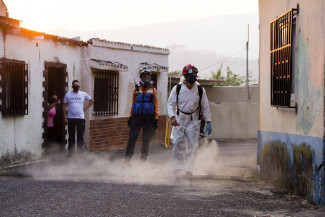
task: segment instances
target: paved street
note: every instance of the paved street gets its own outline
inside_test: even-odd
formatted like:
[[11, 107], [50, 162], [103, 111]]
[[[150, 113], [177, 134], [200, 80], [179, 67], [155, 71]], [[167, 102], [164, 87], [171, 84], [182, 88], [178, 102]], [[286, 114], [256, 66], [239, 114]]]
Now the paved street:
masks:
[[50, 156], [43, 160], [18, 167], [1, 170], [0, 183], [0, 216], [325, 216], [325, 207], [317, 207], [309, 204], [302, 198], [291, 195], [259, 180], [255, 172], [256, 156], [256, 141], [211, 141], [201, 145], [196, 160], [193, 177], [175, 177], [172, 173], [173, 166], [172, 162], [171, 149], [166, 149], [161, 145], [152, 145], [148, 162], [141, 164], [139, 160], [139, 147], [137, 147], [136, 154], [131, 162], [131, 167], [127, 167], [123, 163], [124, 150], [105, 152], [89, 153], [71, 158], [67, 158], [62, 155]]

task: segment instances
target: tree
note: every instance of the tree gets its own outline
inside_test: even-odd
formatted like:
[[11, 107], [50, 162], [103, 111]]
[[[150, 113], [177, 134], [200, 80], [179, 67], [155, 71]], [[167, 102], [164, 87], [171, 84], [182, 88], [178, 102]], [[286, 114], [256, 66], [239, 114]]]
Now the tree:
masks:
[[[241, 76], [233, 73], [229, 67], [226, 68], [226, 76], [223, 76], [222, 73], [222, 63], [216, 72], [210, 72], [211, 74], [211, 79], [224, 81], [222, 82], [213, 82], [212, 85], [215, 86], [239, 86], [245, 84], [246, 84], [246, 76]], [[249, 76], [249, 81], [255, 81], [251, 79], [252, 77], [251, 73]]]

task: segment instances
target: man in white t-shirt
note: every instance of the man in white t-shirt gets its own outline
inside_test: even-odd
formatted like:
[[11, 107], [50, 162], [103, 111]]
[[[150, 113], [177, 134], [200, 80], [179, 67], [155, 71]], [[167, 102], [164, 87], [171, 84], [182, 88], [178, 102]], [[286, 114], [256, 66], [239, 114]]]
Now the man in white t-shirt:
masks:
[[[76, 127], [77, 129], [77, 146], [80, 151], [84, 148], [84, 140], [85, 120], [84, 113], [95, 101], [86, 93], [82, 91], [79, 91], [80, 86], [78, 80], [73, 80], [72, 85], [73, 91], [70, 91], [65, 94], [63, 102], [63, 108], [64, 122], [68, 127], [69, 138], [68, 141], [68, 156], [72, 156], [75, 145], [75, 139]], [[86, 100], [90, 102], [84, 107], [84, 102]], [[68, 106], [68, 112], [66, 109]]]

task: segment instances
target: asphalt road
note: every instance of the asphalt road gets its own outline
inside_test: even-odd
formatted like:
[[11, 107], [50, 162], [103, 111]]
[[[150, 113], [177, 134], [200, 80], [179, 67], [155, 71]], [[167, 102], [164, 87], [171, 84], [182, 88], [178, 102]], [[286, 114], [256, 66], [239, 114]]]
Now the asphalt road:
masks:
[[2, 170], [0, 177], [0, 216], [187, 216], [320, 216], [325, 216], [325, 208], [308, 204], [304, 198], [294, 196], [280, 190], [269, 184], [259, 180], [255, 172], [256, 156], [256, 141], [219, 141], [205, 144], [201, 146], [196, 160], [193, 177], [175, 177], [173, 173], [173, 167], [170, 149], [166, 149], [160, 145], [152, 145], [148, 162], [143, 164], [139, 161], [138, 148], [129, 168], [123, 164], [124, 151], [89, 153], [71, 158], [60, 155], [49, 156], [44, 160]]

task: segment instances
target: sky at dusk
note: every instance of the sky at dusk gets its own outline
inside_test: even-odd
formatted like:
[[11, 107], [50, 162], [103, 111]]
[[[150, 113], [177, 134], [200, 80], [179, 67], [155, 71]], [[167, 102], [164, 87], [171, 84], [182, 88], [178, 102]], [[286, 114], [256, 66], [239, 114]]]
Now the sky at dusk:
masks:
[[4, 0], [9, 12], [11, 18], [22, 20], [21, 26], [30, 29], [44, 32], [55, 29], [62, 28], [72, 31], [106, 30], [140, 26], [155, 23], [190, 20], [195, 19], [218, 15], [229, 14], [252, 13], [258, 13], [258, 0], [162, 0], [160, 1], [154, 0], [63, 0]]
[[[250, 43], [249, 58], [256, 61], [250, 65], [250, 70], [256, 78], [258, 69], [256, 62], [258, 55], [258, 0], [150, 0], [42, 0], [4, 0], [8, 10], [10, 18], [21, 20], [21, 27], [50, 34], [71, 38], [79, 38], [84, 41], [94, 37], [114, 41], [121, 41], [127, 43], [142, 44], [170, 49], [169, 62], [171, 70], [179, 69], [185, 62], [190, 61], [201, 68], [206, 68], [206, 72], [217, 68], [224, 63], [224, 70], [229, 65], [239, 74], [245, 73], [246, 43], [248, 39], [248, 24], [249, 26], [249, 37]], [[227, 61], [221, 61], [225, 58], [233, 57]]]

